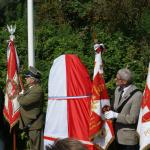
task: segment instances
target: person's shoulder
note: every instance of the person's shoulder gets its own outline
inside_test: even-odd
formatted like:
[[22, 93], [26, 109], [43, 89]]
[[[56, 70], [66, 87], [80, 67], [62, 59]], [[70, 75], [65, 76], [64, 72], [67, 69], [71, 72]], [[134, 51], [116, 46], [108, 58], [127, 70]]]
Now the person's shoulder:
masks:
[[131, 87], [132, 92], [134, 90], [135, 90], [139, 92], [141, 92], [141, 91], [136, 85], [132, 84]]
[[30, 90], [31, 91], [42, 91], [43, 90], [41, 86], [39, 85], [41, 84], [36, 84], [32, 86]]
[[142, 91], [135, 85], [131, 85], [131, 89], [130, 87], [131, 91], [132, 92], [133, 92], [138, 95], [141, 96], [142, 95]]
[[118, 85], [115, 90], [115, 92], [118, 92], [120, 87]]
[[40, 84], [36, 84], [34, 88], [35, 91], [43, 92], [43, 90]]

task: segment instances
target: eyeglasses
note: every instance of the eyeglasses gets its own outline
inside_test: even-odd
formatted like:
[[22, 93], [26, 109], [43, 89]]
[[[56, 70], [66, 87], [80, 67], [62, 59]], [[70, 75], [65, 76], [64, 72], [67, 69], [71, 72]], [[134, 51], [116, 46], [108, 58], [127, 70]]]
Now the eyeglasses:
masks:
[[114, 79], [118, 80], [122, 80], [122, 79], [116, 76], [116, 78]]

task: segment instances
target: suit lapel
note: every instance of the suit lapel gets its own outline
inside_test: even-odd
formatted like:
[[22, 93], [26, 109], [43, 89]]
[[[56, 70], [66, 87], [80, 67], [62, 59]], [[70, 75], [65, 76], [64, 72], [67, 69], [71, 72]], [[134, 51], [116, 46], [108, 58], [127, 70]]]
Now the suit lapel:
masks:
[[115, 98], [114, 109], [116, 110], [118, 108], [119, 104], [119, 100], [121, 95], [121, 90], [120, 92], [117, 88], [117, 92]]
[[125, 101], [129, 98], [131, 93], [133, 90], [133, 86], [131, 85], [123, 96], [118, 104], [118, 108], [119, 107], [123, 104], [121, 103], [125, 103], [123, 102]]

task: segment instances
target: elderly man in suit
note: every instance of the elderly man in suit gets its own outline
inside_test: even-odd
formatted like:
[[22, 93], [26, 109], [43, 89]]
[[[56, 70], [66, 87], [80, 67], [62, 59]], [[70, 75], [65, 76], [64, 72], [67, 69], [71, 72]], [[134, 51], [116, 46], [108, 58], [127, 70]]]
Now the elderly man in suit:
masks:
[[21, 92], [18, 97], [18, 101], [21, 107], [20, 109], [20, 113], [19, 128], [22, 129], [27, 132], [30, 142], [30, 149], [33, 150], [42, 150], [42, 137], [43, 119], [43, 107], [44, 97], [44, 93], [40, 85], [39, 84], [40, 78], [40, 74], [38, 70], [36, 68], [30, 67], [28, 71], [25, 75], [26, 82], [27, 88], [28, 86], [27, 90]]
[[115, 98], [113, 108], [113, 112], [112, 110], [105, 112], [105, 118], [108, 119], [114, 119], [114, 123], [116, 138], [116, 146], [115, 150], [139, 150], [138, 145], [138, 136], [136, 132], [136, 129], [139, 115], [141, 102], [142, 97], [142, 93], [141, 92], [136, 86], [132, 84], [132, 74], [130, 70], [125, 68], [123, 68], [118, 71], [115, 79], [117, 87], [115, 91]]

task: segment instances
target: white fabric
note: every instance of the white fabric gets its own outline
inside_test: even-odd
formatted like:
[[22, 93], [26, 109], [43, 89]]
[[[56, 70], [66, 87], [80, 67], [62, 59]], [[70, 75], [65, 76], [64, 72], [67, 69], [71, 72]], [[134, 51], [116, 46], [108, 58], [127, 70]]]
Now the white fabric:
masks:
[[139, 146], [140, 144], [140, 150], [144, 150], [146, 146], [150, 144], [150, 122], [148, 122], [142, 123], [141, 118], [142, 120], [142, 113], [145, 113], [150, 110], [147, 108], [146, 108], [143, 110], [141, 109], [139, 120], [138, 124], [137, 131], [139, 135], [140, 139]]
[[[53, 138], [63, 138], [68, 137], [68, 130], [67, 115], [67, 102], [64, 98], [64, 100], [56, 100], [52, 99], [54, 100], [48, 100], [48, 104], [47, 111], [46, 119], [44, 132], [44, 136], [49, 136]], [[50, 72], [49, 80], [48, 85], [48, 95], [49, 97], [54, 96], [67, 96], [66, 85], [66, 71], [65, 58], [64, 54], [56, 59], [55, 60], [51, 69]], [[49, 140], [44, 139], [44, 145], [51, 144], [54, 142]], [[63, 67], [58, 67], [61, 65]], [[62, 80], [59, 80], [60, 79]]]
[[19, 91], [19, 95], [22, 94], [24, 94], [24, 90], [23, 89], [20, 93]]
[[148, 73], [147, 79], [147, 83], [149, 90], [150, 88], [150, 62], [149, 64]]
[[67, 96], [66, 89], [66, 68], [65, 59], [65, 55], [61, 55], [61, 56], [55, 59], [50, 71], [48, 85], [48, 95], [49, 97], [54, 96]]
[[96, 64], [94, 68], [94, 72], [93, 79], [99, 71], [100, 74], [103, 74], [103, 66], [101, 56], [101, 51], [100, 53], [96, 53], [95, 56], [95, 60]]
[[[101, 136], [95, 136], [94, 139], [94, 143], [100, 146], [100, 148], [106, 149], [109, 144], [111, 141], [113, 137], [109, 126], [108, 127], [108, 122], [106, 121], [104, 121], [104, 123], [102, 127], [98, 133], [102, 133], [103, 131], [105, 132], [105, 136], [99, 135]], [[94, 106], [92, 110], [93, 111], [103, 119], [101, 120], [105, 120], [104, 115], [102, 112], [104, 106], [110, 106], [110, 102], [109, 99], [102, 99], [94, 101]], [[95, 62], [94, 71], [93, 80], [98, 73], [102, 75], [103, 73], [103, 67], [102, 56], [101, 52], [95, 54]], [[95, 50], [100, 47], [100, 44], [95, 44], [94, 46], [94, 50]]]
[[95, 52], [99, 47], [100, 49], [100, 44], [95, 44], [94, 47]]
[[100, 44], [96, 44], [95, 43], [94, 48], [95, 52], [98, 48], [102, 47], [105, 48], [104, 44], [102, 43]]
[[[150, 112], [150, 108], [146, 105], [143, 109], [141, 106], [140, 112], [138, 124], [137, 129], [137, 131], [139, 135], [140, 139], [140, 144], [139, 142], [140, 146], [140, 150], [145, 150], [149, 149], [150, 145], [150, 120], [148, 120], [144, 122], [142, 122], [142, 118], [145, 114]], [[150, 63], [149, 65], [148, 74], [147, 78], [147, 82], [146, 82], [149, 89], [150, 91]], [[144, 91], [143, 95], [147, 94], [145, 92], [147, 91]], [[149, 103], [150, 99], [147, 99]], [[147, 147], [148, 145], [148, 149]]]
[[50, 95], [49, 100], [55, 100], [53, 99], [57, 100], [61, 100], [68, 99], [66, 100], [72, 99], [70, 100], [75, 99], [78, 100], [76, 99], [80, 99], [84, 98], [82, 99], [87, 98], [92, 96], [90, 95], [88, 96], [51, 96]]
[[110, 110], [111, 111], [106, 111], [104, 115], [106, 119], [110, 119], [117, 118], [118, 117], [118, 113], [115, 112]]
[[[104, 106], [110, 106], [110, 103], [108, 99], [103, 99], [99, 101], [95, 101], [95, 103], [94, 103], [96, 108], [92, 109], [92, 111], [94, 111], [96, 114], [98, 114], [98, 115], [103, 117], [102, 109]], [[96, 109], [97, 108], [97, 109]]]
[[[112, 139], [112, 135], [110, 131], [110, 129], [106, 121], [101, 129], [99, 137], [98, 135], [94, 140], [94, 144], [95, 143], [100, 146], [103, 150], [105, 150], [108, 144]], [[101, 138], [99, 138], [100, 135]]]
[[128, 86], [123, 89], [122, 98], [126, 92], [127, 92], [131, 85]]
[[[18, 101], [17, 98], [18, 94], [16, 97], [11, 100], [13, 108], [12, 112], [13, 110], [13, 114], [11, 115], [13, 115], [18, 111], [19, 111], [20, 106]], [[9, 99], [6, 91], [5, 98], [5, 107], [9, 113], [9, 108], [8, 103]], [[19, 81], [17, 71], [16, 71], [14, 75], [13, 80], [15, 81], [16, 85], [19, 85]], [[10, 50], [8, 52], [10, 55]], [[8, 80], [8, 76], [7, 74], [7, 78]], [[11, 90], [11, 86], [10, 84], [10, 88]]]

